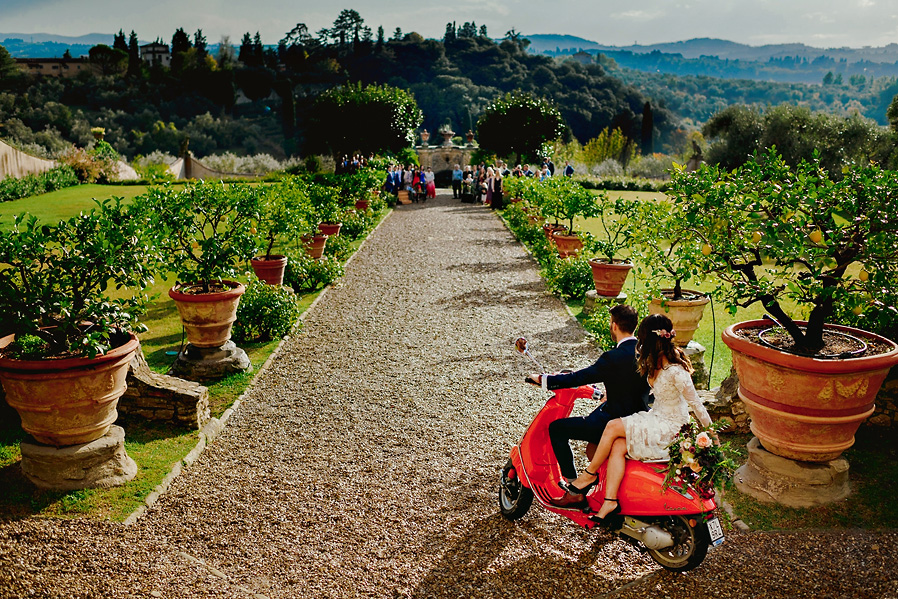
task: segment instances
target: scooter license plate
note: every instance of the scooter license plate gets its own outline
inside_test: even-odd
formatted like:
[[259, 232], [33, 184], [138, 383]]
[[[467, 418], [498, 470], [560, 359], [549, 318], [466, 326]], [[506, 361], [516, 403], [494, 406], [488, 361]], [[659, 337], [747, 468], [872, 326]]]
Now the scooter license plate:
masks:
[[723, 543], [724, 539], [724, 534], [719, 519], [715, 517], [707, 521], [707, 525], [712, 545], [717, 546]]

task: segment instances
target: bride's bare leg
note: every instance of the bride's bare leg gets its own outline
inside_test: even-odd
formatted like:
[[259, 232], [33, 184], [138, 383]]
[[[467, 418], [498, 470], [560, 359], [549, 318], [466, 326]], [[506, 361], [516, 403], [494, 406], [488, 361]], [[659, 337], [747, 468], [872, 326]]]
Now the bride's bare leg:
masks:
[[[623, 478], [626, 466], [626, 461], [627, 447], [625, 438], [617, 438], [612, 447], [608, 461], [605, 496], [606, 499], [617, 499], [619, 488]], [[616, 501], [606, 501], [603, 504], [598, 513], [598, 517], [603, 518], [619, 505]]]
[[[625, 437], [625, 426], [620, 418], [611, 421], [607, 424], [597, 448], [587, 470], [592, 473], [596, 473], [598, 469], [611, 453], [612, 446], [617, 439]], [[575, 486], [582, 489], [594, 481], [596, 477], [584, 472], [576, 479], [571, 483]]]

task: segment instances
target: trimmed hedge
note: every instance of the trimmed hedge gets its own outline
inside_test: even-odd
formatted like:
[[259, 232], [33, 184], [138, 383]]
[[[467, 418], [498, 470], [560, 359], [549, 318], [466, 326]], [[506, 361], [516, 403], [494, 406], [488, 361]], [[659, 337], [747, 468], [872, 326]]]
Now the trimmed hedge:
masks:
[[17, 178], [9, 176], [0, 181], [0, 202], [5, 202], [42, 194], [77, 185], [79, 181], [74, 170], [69, 166], [60, 166], [44, 173], [27, 175], [21, 178]]

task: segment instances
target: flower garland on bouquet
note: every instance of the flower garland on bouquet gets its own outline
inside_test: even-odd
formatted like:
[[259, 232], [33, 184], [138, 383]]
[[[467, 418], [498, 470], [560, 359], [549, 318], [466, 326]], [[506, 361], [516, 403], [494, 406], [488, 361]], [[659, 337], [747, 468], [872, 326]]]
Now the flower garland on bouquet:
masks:
[[724, 446], [716, 444], [714, 440], [721, 425], [714, 423], [707, 427], [702, 426], [691, 417], [689, 422], [684, 424], [667, 449], [670, 457], [666, 469], [658, 469], [659, 472], [667, 471], [661, 488], [665, 489], [671, 487], [680, 491], [685, 491], [690, 487], [696, 490], [702, 498], [709, 499], [715, 495], [715, 488], [723, 485], [731, 476], [736, 466], [735, 462], [724, 453]]

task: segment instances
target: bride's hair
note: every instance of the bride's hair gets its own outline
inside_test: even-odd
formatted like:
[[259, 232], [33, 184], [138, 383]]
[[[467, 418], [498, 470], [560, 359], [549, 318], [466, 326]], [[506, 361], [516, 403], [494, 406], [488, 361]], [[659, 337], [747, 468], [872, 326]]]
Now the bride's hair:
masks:
[[680, 364], [691, 374], [693, 369], [690, 361], [683, 351], [674, 345], [673, 340], [675, 334], [671, 320], [663, 314], [652, 314], [642, 320], [637, 331], [637, 367], [639, 374], [653, 380], [655, 375], [662, 367], [662, 356], [667, 358], [668, 362], [672, 364]]

